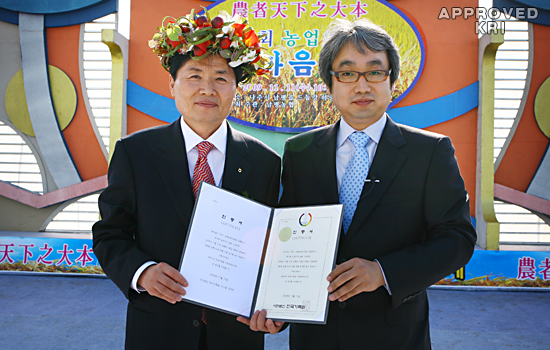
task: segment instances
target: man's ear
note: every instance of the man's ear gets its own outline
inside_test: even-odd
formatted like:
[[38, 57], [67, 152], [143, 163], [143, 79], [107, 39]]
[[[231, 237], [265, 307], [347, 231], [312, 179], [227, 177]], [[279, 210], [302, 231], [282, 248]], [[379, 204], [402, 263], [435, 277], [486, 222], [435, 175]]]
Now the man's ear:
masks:
[[174, 86], [175, 82], [174, 79], [173, 79], [171, 74], [169, 74], [169, 87], [172, 97], [175, 97], [174, 92]]

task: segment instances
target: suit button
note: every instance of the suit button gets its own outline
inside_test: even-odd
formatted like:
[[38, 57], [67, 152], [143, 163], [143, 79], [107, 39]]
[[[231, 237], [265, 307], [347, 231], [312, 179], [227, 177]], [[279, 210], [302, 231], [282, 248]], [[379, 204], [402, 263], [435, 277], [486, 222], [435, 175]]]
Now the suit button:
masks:
[[340, 308], [342, 309], [346, 307], [346, 302], [340, 302], [339, 305]]
[[192, 323], [194, 327], [198, 327], [200, 326], [200, 322], [196, 319], [195, 318], [192, 322]]

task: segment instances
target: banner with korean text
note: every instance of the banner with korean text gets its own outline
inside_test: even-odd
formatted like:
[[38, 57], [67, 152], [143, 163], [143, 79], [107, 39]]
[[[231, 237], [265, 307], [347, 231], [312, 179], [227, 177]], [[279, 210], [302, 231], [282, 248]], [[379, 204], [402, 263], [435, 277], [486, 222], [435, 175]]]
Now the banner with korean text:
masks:
[[[0, 271], [42, 272], [92, 274], [104, 274], [93, 252], [91, 238], [85, 238], [87, 234], [66, 234], [53, 237], [44, 237], [45, 233], [37, 233], [42, 237], [19, 237], [11, 235], [6, 232], [0, 232]], [[471, 260], [461, 272], [461, 276], [451, 275], [436, 283], [440, 285], [495, 286], [512, 287], [550, 287], [550, 251], [497, 251], [475, 250]]]
[[503, 287], [550, 287], [550, 252], [546, 251], [503, 251], [475, 250], [471, 260], [461, 271], [444, 279], [435, 284], [444, 285], [480, 286]]
[[91, 239], [35, 237], [0, 236], [0, 271], [54, 272], [61, 273], [104, 274], [93, 252]]
[[218, 1], [207, 8], [212, 13], [224, 10], [233, 15], [238, 14], [248, 17], [250, 24], [256, 30], [258, 35], [265, 34], [261, 46], [268, 48], [274, 65], [269, 74], [258, 77], [238, 89], [235, 103], [229, 119], [240, 124], [268, 130], [283, 132], [300, 132], [316, 127], [331, 124], [341, 117], [332, 104], [330, 95], [319, 75], [317, 64], [320, 50], [322, 35], [333, 20], [338, 18], [353, 21], [359, 19], [368, 19], [384, 28], [394, 39], [399, 48], [402, 59], [401, 73], [395, 87], [390, 108], [405, 96], [412, 88], [422, 73], [425, 57], [424, 45], [419, 31], [408, 17], [394, 5], [382, 0], [308, 0], [294, 2], [284, 1], [269, 1], [249, 0], [245, 1]]

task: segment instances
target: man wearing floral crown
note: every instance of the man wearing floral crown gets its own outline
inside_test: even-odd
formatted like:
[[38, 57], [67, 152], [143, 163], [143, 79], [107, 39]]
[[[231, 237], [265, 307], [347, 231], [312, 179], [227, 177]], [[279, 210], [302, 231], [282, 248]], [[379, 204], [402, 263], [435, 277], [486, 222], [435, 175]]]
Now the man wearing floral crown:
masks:
[[[245, 193], [254, 200], [273, 206], [277, 205], [281, 160], [275, 152], [259, 141], [232, 128], [226, 121], [236, 94], [237, 83], [265, 73], [271, 66], [258, 44], [258, 37], [245, 19], [238, 17], [230, 18], [225, 12], [212, 19], [208, 15], [198, 16], [193, 14], [173, 20], [158, 28], [150, 46], [160, 58], [162, 66], [170, 73], [169, 88], [182, 117], [170, 125], [160, 126], [135, 133], [118, 141], [109, 168], [109, 185], [100, 196], [99, 205], [102, 219], [93, 226], [94, 251], [103, 269], [129, 300], [126, 329], [126, 349], [264, 349], [264, 333], [253, 331], [230, 315], [181, 301], [188, 283], [178, 268], [199, 184], [205, 181], [239, 194]], [[282, 324], [270, 322], [270, 330], [277, 331]]]

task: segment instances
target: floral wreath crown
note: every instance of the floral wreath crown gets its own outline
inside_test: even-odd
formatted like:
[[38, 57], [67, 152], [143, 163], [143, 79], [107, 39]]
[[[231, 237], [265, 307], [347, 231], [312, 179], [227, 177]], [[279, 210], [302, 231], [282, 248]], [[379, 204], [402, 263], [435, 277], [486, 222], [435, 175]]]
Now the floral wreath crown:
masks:
[[[248, 82], [256, 75], [260, 76], [266, 73], [273, 65], [269, 56], [265, 52], [265, 48], [260, 47], [259, 41], [264, 35], [258, 36], [249, 24], [247, 19], [237, 14], [232, 17], [225, 11], [220, 11], [219, 15], [212, 19], [205, 8], [205, 15], [197, 16], [192, 9], [190, 14], [177, 19], [168, 16], [163, 19], [163, 25], [157, 28], [152, 40], [149, 40], [149, 46], [160, 59], [162, 66], [169, 72], [169, 59], [177, 53], [184, 55], [188, 54], [193, 60], [199, 60], [211, 54], [218, 54], [222, 57], [229, 60], [228, 64], [233, 68], [240, 66], [244, 72], [244, 82]], [[168, 24], [164, 24], [168, 18]]]

